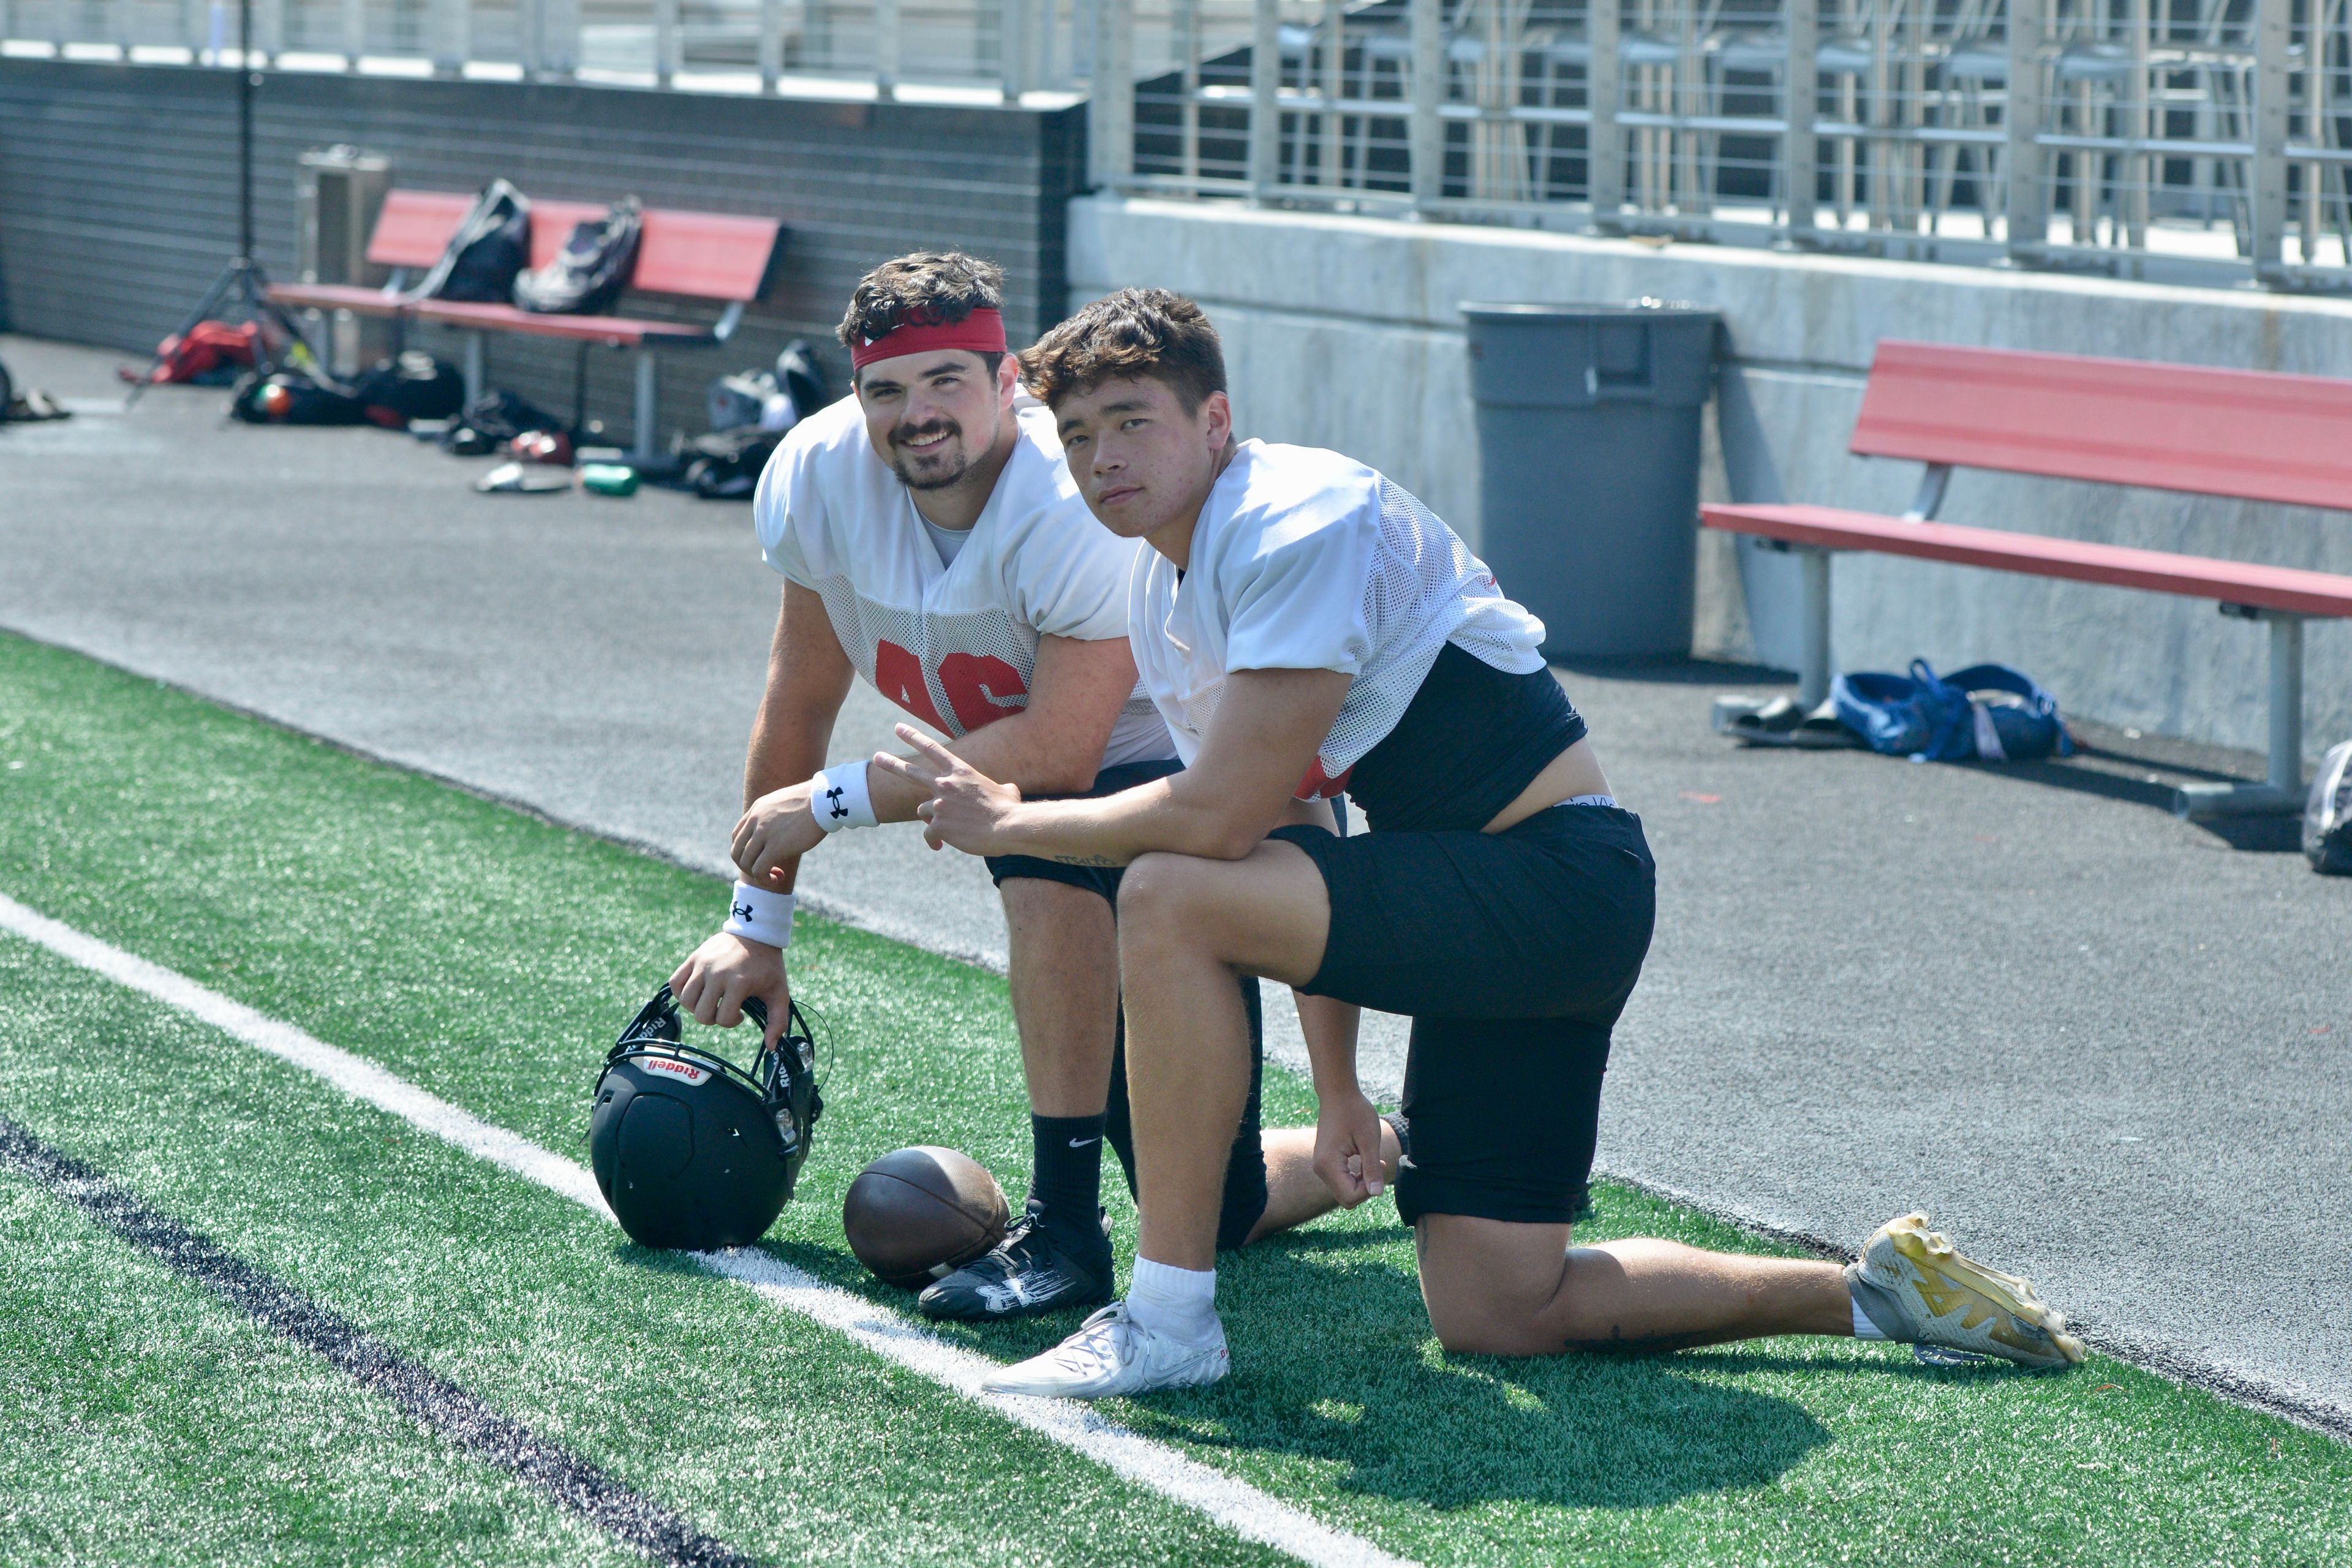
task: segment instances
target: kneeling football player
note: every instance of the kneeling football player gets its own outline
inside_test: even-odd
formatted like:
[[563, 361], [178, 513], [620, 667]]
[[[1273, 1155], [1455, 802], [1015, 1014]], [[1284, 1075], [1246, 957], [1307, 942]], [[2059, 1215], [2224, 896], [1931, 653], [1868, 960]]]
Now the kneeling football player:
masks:
[[[1423, 1300], [1437, 1337], [1451, 1351], [1521, 1356], [1584, 1347], [1662, 1350], [1776, 1334], [1856, 1335], [1950, 1346], [2042, 1366], [2079, 1361], [2083, 1348], [2024, 1281], [1973, 1264], [1914, 1214], [1879, 1229], [1855, 1265], [1723, 1255], [1652, 1238], [1570, 1247], [1570, 1224], [1588, 1183], [1611, 1032], [1633, 986], [1653, 933], [1654, 867], [1638, 818], [1617, 805], [1585, 725], [1538, 654], [1544, 631], [1438, 519], [1383, 476], [1335, 452], [1234, 440], [1218, 338], [1195, 304], [1164, 291], [1128, 290], [1088, 306], [1024, 355], [1025, 379], [1054, 411], [1071, 472], [1109, 532], [1151, 545], [1133, 583], [1129, 623], [1136, 660], [1187, 765], [1171, 776], [1097, 799], [1033, 802], [932, 744], [885, 767], [931, 790], [929, 836], [971, 852], [1127, 864], [1118, 927], [1139, 1177], [1140, 1237], [1131, 1291], [1056, 1349], [997, 1374], [993, 1388], [1087, 1398], [1216, 1381], [1230, 1363], [1213, 1299], [1218, 1192], [1253, 1068], [1235, 973], [1412, 1016], [1395, 1201], [1415, 1234]], [[1319, 1112], [1314, 1165], [1344, 1204], [1382, 1190], [1381, 1123], [1357, 1086], [1352, 1034], [1309, 1040]], [[1347, 838], [1284, 825], [1299, 782], [1344, 781], [1370, 830]]]
[[[834, 832], [912, 819], [925, 791], [860, 762], [820, 771], [841, 704], [856, 678], [949, 737], [950, 750], [1034, 797], [1110, 792], [1177, 771], [1171, 737], [1139, 684], [1127, 635], [1128, 582], [1139, 548], [1097, 526], [1071, 480], [1045, 409], [1016, 404], [1016, 365], [1007, 355], [997, 268], [961, 254], [916, 254], [880, 266], [857, 286], [840, 331], [854, 360], [854, 394], [796, 426], [764, 471], [754, 515], [766, 561], [786, 579], [763, 699], [749, 745], [732, 918], [672, 976], [680, 1005], [707, 1025], [735, 1026], [747, 997], [767, 1001], [772, 1038], [786, 1021], [786, 963], [797, 862]], [[1101, 1146], [1107, 1132], [1133, 1177], [1129, 1120], [1118, 1060], [1119, 1004], [1114, 907], [1121, 869], [1011, 856], [990, 859], [1007, 918], [1011, 992], [1032, 1107], [1034, 1161], [1025, 1215], [998, 1249], [925, 1289], [919, 1305], [932, 1317], [1010, 1317], [1108, 1300], [1113, 1266], [1097, 1205]], [[1248, 1085], [1219, 1191], [1216, 1246], [1235, 1246], [1328, 1210], [1336, 1201], [1314, 1173], [1311, 1129], [1258, 1133], [1258, 999], [1254, 978], [1226, 998], [1247, 1016]], [[1303, 997], [1302, 1027], [1318, 1037], [1355, 1030], [1354, 1008]]]

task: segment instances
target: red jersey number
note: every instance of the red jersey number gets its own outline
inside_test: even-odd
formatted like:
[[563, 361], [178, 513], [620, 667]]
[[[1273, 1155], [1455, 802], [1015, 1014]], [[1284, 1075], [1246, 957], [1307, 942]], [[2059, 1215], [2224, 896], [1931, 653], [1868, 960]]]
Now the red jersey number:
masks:
[[[969, 733], [1024, 707], [1027, 690], [1019, 672], [1004, 661], [991, 656], [954, 653], [940, 661], [938, 677], [962, 733]], [[950, 731], [931, 700], [919, 660], [909, 651], [886, 639], [877, 644], [874, 669], [876, 685], [885, 696], [912, 716], [937, 730]]]
[[1003, 660], [991, 656], [952, 653], [940, 661], [938, 677], [954, 712], [967, 734], [1025, 707], [1027, 689], [1018, 671]]

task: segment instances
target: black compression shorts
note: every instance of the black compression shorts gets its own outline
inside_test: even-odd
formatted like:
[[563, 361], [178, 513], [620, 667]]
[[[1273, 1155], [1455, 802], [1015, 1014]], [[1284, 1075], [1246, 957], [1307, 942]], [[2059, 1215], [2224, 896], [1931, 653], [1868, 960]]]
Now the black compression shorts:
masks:
[[[1264, 1052], [1261, 1001], [1257, 978], [1244, 975], [1241, 981], [1251, 1040], [1251, 1075], [1244, 1111], [1229, 1152], [1218, 1237], [1220, 1249], [1244, 1246], [1266, 1208], [1268, 1194], [1261, 1139], [1261, 1094]], [[1084, 889], [1104, 899], [1115, 911], [1123, 868], [1079, 866], [1028, 856], [987, 857], [984, 862], [998, 887], [1012, 879], [1046, 880]], [[1106, 1136], [1120, 1163], [1131, 1196], [1136, 1191], [1133, 1138], [1125, 1068], [1123, 1008], [1118, 1019], [1107, 1111]], [[1171, 759], [1115, 765], [1100, 770], [1092, 788], [1074, 795], [1040, 795], [1034, 799], [1089, 798], [1115, 794], [1181, 771], [1181, 763]]]
[[1304, 990], [1413, 1018], [1402, 1115], [1408, 1154], [1394, 1188], [1400, 1214], [1408, 1225], [1433, 1212], [1519, 1222], [1568, 1223], [1584, 1203], [1612, 1029], [1637, 979], [1654, 922], [1654, 867], [1636, 816], [1614, 807], [1561, 805], [1496, 835], [1465, 830], [1375, 832], [1341, 838], [1313, 829], [1282, 827], [1273, 834], [1308, 853], [1326, 879], [1332, 914], [1323, 964]]

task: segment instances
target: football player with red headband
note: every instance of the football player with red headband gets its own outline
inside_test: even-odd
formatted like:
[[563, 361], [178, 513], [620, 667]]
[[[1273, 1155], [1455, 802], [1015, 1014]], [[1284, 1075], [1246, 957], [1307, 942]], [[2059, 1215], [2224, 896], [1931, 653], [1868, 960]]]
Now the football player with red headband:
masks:
[[[687, 959], [671, 981], [681, 1005], [703, 1023], [732, 1026], [751, 996], [766, 1001], [772, 1034], [788, 1016], [787, 945], [798, 864], [834, 833], [914, 820], [927, 791], [864, 761], [824, 768], [834, 724], [854, 679], [865, 679], [985, 773], [1036, 798], [1112, 794], [1180, 770], [1171, 736], [1139, 680], [1128, 639], [1129, 584], [1140, 546], [1100, 528], [1069, 474], [1050, 414], [1021, 395], [1002, 319], [1002, 274], [992, 264], [960, 254], [915, 253], [883, 264], [859, 281], [839, 331], [853, 360], [853, 394], [797, 425], [766, 468], [754, 505], [763, 557], [785, 580], [763, 700], [749, 742], [743, 814], [731, 849], [740, 877], [727, 925]], [[1108, 1137], [1133, 1181], [1114, 911], [1121, 868], [1011, 855], [988, 859], [1007, 921], [1011, 993], [1032, 1110], [1034, 1163], [1026, 1212], [1002, 1247], [925, 1289], [919, 1304], [929, 1316], [985, 1320], [1098, 1304], [1110, 1299], [1113, 1258], [1099, 1219], [1100, 1148]], [[1256, 980], [1241, 983], [1253, 1050], [1248, 1102], [1228, 1160], [1217, 1238], [1230, 1247], [1327, 1211], [1336, 1201], [1314, 1172], [1312, 1129], [1259, 1132], [1256, 1086], [1262, 1045]], [[1356, 1009], [1324, 998], [1301, 998], [1302, 1026], [1314, 1039], [1354, 1038]], [[1331, 812], [1320, 802], [1297, 806], [1299, 823], [1330, 829]]]

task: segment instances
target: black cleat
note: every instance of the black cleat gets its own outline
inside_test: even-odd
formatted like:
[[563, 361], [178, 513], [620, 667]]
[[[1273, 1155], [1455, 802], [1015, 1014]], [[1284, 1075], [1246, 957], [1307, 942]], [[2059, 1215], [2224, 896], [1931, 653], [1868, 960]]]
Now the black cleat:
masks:
[[918, 1310], [931, 1319], [974, 1321], [1001, 1320], [1101, 1305], [1113, 1297], [1113, 1262], [1107, 1237], [1099, 1247], [1080, 1251], [1042, 1222], [1042, 1209], [1033, 1203], [999, 1247], [921, 1291]]

